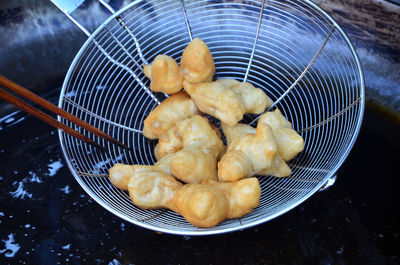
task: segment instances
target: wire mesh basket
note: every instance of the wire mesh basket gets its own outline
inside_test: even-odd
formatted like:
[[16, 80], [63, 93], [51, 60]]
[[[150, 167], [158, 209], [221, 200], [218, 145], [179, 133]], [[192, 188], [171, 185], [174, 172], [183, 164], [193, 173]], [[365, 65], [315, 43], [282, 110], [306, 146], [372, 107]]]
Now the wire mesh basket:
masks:
[[[343, 162], [354, 144], [361, 124], [364, 107], [364, 82], [360, 64], [354, 49], [345, 34], [334, 20], [311, 1], [297, 0], [265, 1], [135, 1], [110, 17], [92, 34], [77, 54], [65, 78], [59, 102], [61, 108], [97, 127], [131, 148], [130, 152], [80, 129], [76, 129], [102, 146], [102, 150], [80, 141], [60, 131], [59, 138], [68, 166], [78, 182], [92, 198], [109, 211], [134, 224], [157, 231], [177, 234], [196, 235], [213, 234], [244, 229], [270, 220], [297, 206], [317, 191], [332, 177]], [[144, 118], [167, 96], [149, 91], [149, 81], [142, 72], [142, 63], [150, 62], [159, 54], [167, 54], [179, 62], [184, 48], [195, 37], [199, 37], [207, 43], [215, 61], [217, 78], [233, 78], [247, 81], [262, 89], [274, 102], [270, 109], [278, 108], [305, 140], [305, 149], [289, 165], [294, 173], [288, 178], [259, 177], [262, 190], [260, 206], [244, 217], [225, 221], [214, 228], [197, 228], [188, 223], [183, 217], [169, 210], [141, 210], [133, 205], [128, 194], [114, 187], [108, 179], [108, 170], [114, 163], [139, 164], [152, 164], [156, 161], [153, 152], [156, 141], [146, 139], [141, 133]], [[253, 124], [258, 117], [254, 115], [246, 115], [242, 123]], [[58, 118], [64, 123], [71, 126], [69, 121]]]

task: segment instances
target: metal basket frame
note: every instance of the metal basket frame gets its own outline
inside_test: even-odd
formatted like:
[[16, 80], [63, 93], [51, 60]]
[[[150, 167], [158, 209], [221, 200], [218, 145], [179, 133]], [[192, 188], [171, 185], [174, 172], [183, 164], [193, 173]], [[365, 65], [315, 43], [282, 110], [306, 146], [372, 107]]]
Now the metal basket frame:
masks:
[[[304, 157], [291, 163], [291, 167], [295, 169], [292, 177], [284, 179], [276, 179], [269, 177], [260, 177], [263, 192], [262, 205], [252, 213], [240, 219], [229, 220], [213, 228], [202, 229], [191, 226], [182, 217], [168, 210], [156, 210], [144, 211], [137, 208], [133, 210], [128, 209], [127, 194], [113, 187], [107, 178], [106, 168], [96, 168], [94, 161], [89, 166], [85, 160], [82, 167], [76, 160], [81, 155], [89, 155], [105, 167], [117, 161], [127, 161], [124, 157], [128, 153], [84, 131], [87, 136], [106, 148], [109, 153], [105, 155], [94, 148], [68, 136], [59, 129], [59, 139], [68, 167], [80, 185], [94, 200], [109, 211], [125, 220], [145, 228], [167, 233], [187, 235], [208, 235], [240, 230], [266, 222], [296, 207], [324, 186], [333, 177], [348, 155], [356, 139], [360, 129], [365, 105], [364, 78], [358, 57], [349, 39], [340, 27], [331, 17], [315, 4], [310, 1], [287, 0], [280, 3], [310, 9], [331, 24], [330, 30], [325, 30], [326, 36], [309, 62], [279, 97], [273, 96], [274, 103], [268, 110], [281, 106], [283, 101], [293, 94], [323, 52], [330, 39], [340, 37], [341, 44], [348, 49], [349, 62], [354, 64], [354, 84], [357, 88], [352, 91], [349, 79], [347, 88], [354, 95], [349, 103], [338, 108], [335, 112], [313, 124], [303, 127], [299, 126], [300, 122], [291, 120], [298, 132], [307, 136], [311, 132], [333, 122], [338, 123], [351, 134], [342, 147], [335, 137], [332, 141], [332, 153], [337, 155], [334, 165], [324, 168], [307, 168]], [[148, 82], [121, 62], [122, 55], [131, 59], [131, 64], [140, 67], [140, 62], [147, 63], [146, 56], [149, 52], [148, 47], [143, 50], [142, 43], [136, 35], [136, 28], [128, 28], [133, 24], [128, 17], [128, 11], [139, 5], [144, 1], [134, 1], [111, 16], [98, 28], [92, 34], [85, 32], [89, 37], [74, 59], [65, 78], [60, 96], [59, 107], [71, 112], [109, 133], [123, 142], [135, 148], [141, 148], [132, 143], [127, 143], [125, 139], [131, 139], [128, 134], [140, 134], [140, 128], [131, 128], [128, 123], [122, 124], [102, 115], [102, 111], [89, 109], [90, 104], [83, 106], [87, 98], [82, 94], [77, 102], [68, 95], [75, 87], [71, 80], [77, 80], [77, 71], [85, 58], [97, 49], [97, 55], [106, 57], [111, 64], [107, 73], [116, 67], [130, 73], [131, 77], [144, 91], [140, 99], [153, 100], [152, 109], [168, 96], [156, 94], [148, 90]], [[260, 45], [260, 33], [263, 29], [266, 9], [270, 5], [278, 5], [280, 1], [267, 1], [244, 1], [240, 3], [225, 0], [219, 4], [239, 8], [242, 4], [254, 11], [259, 9], [253, 43], [245, 72], [241, 67], [239, 74], [243, 76], [243, 81], [254, 82], [261, 79], [251, 72], [254, 65], [254, 57], [261, 58], [257, 51]], [[198, 23], [192, 24], [188, 7], [197, 5], [191, 1], [174, 1], [180, 6], [189, 40], [193, 38], [193, 31]], [[272, 207], [281, 200], [301, 192], [293, 201], [289, 200], [275, 211]], [[249, 124], [253, 124], [260, 117], [248, 115], [244, 121]], [[143, 116], [151, 110], [143, 103], [138, 114]], [[138, 150], [138, 157], [153, 150], [148, 145], [144, 150]], [[217, 5], [219, 1], [194, 1], [200, 3], [210, 2], [210, 6]], [[331, 150], [323, 150], [319, 154], [323, 159]], [[131, 38], [129, 48], [120, 40]], [[269, 201], [266, 194], [272, 194], [279, 197]], [[90, 96], [102, 98], [97, 92], [90, 92]], [[305, 137], [306, 146], [311, 141], [315, 138]], [[311, 172], [304, 177], [301, 173], [303, 169]], [[91, 167], [93, 171], [89, 172], [78, 169]], [[59, 121], [68, 124], [68, 121], [58, 117]], [[118, 135], [111, 134], [120, 130], [124, 131]], [[102, 41], [107, 35], [111, 36], [106, 42]], [[344, 150], [333, 152], [335, 148], [341, 148]], [[122, 28], [126, 33], [121, 33], [117, 27]], [[93, 78], [101, 79], [95, 72]], [[153, 159], [141, 159], [150, 163]], [[136, 47], [135, 54], [132, 53], [132, 47]], [[122, 204], [120, 209], [113, 204]], [[215, 55], [217, 67], [219, 57]], [[210, 50], [214, 52], [212, 41]], [[121, 158], [115, 154], [124, 154]], [[335, 79], [331, 84], [338, 84]], [[148, 1], [153, 4], [158, 1]], [[153, 58], [157, 54], [151, 53]], [[301, 98], [296, 102], [303, 102]], [[265, 208], [267, 204], [273, 206]], [[343, 93], [337, 89], [338, 94]]]

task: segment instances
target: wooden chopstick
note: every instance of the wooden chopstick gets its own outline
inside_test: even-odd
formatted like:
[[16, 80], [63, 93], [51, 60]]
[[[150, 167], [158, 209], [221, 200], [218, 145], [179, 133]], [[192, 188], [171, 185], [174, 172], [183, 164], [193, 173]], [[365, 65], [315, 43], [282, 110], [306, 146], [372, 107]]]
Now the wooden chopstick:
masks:
[[[0, 76], [0, 85], [4, 86], [19, 95], [66, 119], [97, 136], [98, 136], [126, 149], [130, 148], [105, 133], [97, 128], [76, 117], [26, 89], [1, 75]], [[20, 99], [0, 88], [0, 98], [8, 102], [29, 113], [54, 127], [61, 129], [67, 133], [83, 141], [99, 146], [98, 144], [78, 132], [67, 126], [45, 113], [37, 109]]]
[[54, 118], [43, 112], [37, 109], [11, 94], [0, 88], [0, 99], [4, 100], [16, 106], [22, 110], [30, 114], [54, 127], [59, 128], [71, 135], [83, 141], [93, 144], [98, 145], [90, 139], [60, 122], [59, 122]]

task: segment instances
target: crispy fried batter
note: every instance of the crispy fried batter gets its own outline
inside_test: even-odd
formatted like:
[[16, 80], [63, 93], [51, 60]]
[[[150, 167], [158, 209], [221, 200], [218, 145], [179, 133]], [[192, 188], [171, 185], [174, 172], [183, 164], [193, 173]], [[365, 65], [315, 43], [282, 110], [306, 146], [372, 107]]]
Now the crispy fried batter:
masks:
[[183, 85], [187, 93], [192, 97], [200, 111], [208, 114], [221, 120], [221, 122], [234, 127], [239, 121], [243, 119], [243, 115], [247, 113], [261, 114], [266, 108], [272, 104], [272, 100], [260, 89], [247, 82], [240, 82], [233, 79], [220, 79], [214, 82], [206, 82], [193, 84], [184, 80]]
[[207, 179], [217, 180], [217, 159], [221, 157], [225, 151], [225, 147], [223, 143], [218, 129], [210, 123], [208, 119], [200, 115], [196, 115], [192, 117], [181, 121], [166, 132], [160, 135], [159, 143], [156, 146], [154, 152], [157, 159], [161, 159], [168, 154], [172, 154], [171, 170], [174, 176], [185, 183], [198, 183], [202, 180]]
[[178, 92], [182, 89], [183, 74], [177, 62], [170, 57], [166, 55], [158, 55], [156, 57], [151, 65], [144, 65], [143, 70], [145, 74], [151, 81], [150, 85], [150, 89], [155, 92], [161, 92], [171, 94]]
[[251, 128], [246, 128], [247, 125], [242, 125], [231, 128], [223, 124], [223, 128], [228, 140], [228, 150], [227, 152], [218, 163], [218, 179], [221, 181], [233, 181], [247, 177], [253, 176], [262, 172], [267, 172], [274, 176], [281, 177], [290, 175], [291, 171], [290, 169], [282, 159], [277, 151], [277, 146], [271, 129], [269, 125], [264, 123], [258, 123], [258, 125], [255, 133], [251, 133], [254, 129], [249, 126]]
[[222, 190], [228, 199], [229, 203], [229, 210], [227, 214], [227, 219], [239, 218], [251, 212], [255, 207], [259, 206], [260, 202], [261, 194], [261, 188], [258, 179], [254, 177], [232, 182], [219, 182], [207, 180], [201, 183], [208, 183], [217, 186], [221, 190]]
[[171, 170], [173, 175], [178, 179], [186, 183], [198, 183], [205, 179], [212, 180], [217, 180], [217, 160], [218, 152], [213, 149], [203, 147], [195, 145], [191, 145], [185, 147], [181, 150], [174, 154], [172, 159], [171, 166]]
[[227, 219], [239, 218], [249, 213], [260, 204], [261, 189], [257, 178], [250, 178], [239, 181], [226, 183], [221, 183], [211, 180], [204, 181], [200, 184], [187, 184], [177, 191], [173, 199], [173, 203], [180, 214], [192, 224], [198, 227], [212, 227]]
[[216, 81], [233, 90], [241, 96], [244, 104], [245, 113], [260, 114], [264, 112], [266, 108], [272, 105], [273, 101], [265, 94], [263, 90], [259, 88], [255, 88], [251, 83], [247, 82], [240, 82], [234, 79], [220, 79]]
[[304, 140], [296, 131], [292, 129], [292, 125], [282, 114], [278, 108], [274, 112], [267, 112], [259, 117], [259, 123], [265, 123], [271, 126], [273, 133], [275, 139], [278, 147], [278, 152], [284, 161], [288, 161], [292, 159], [300, 152], [304, 149]]
[[227, 125], [234, 126], [242, 119], [245, 112], [244, 103], [242, 97], [234, 91], [217, 82], [212, 82], [192, 84], [184, 80], [183, 85], [187, 93], [191, 96], [199, 110], [212, 116], [217, 118]]
[[221, 136], [218, 130], [215, 126], [211, 124], [207, 118], [199, 115], [196, 115], [192, 117], [181, 121], [177, 123], [177, 130], [182, 139], [183, 147], [194, 145], [215, 150], [219, 156], [225, 152], [225, 147], [221, 139]]
[[177, 130], [176, 126], [173, 126], [173, 127], [169, 129], [165, 132], [160, 135], [159, 137], [159, 141], [155, 147], [154, 152], [154, 154], [157, 160], [161, 159], [163, 157], [168, 154], [172, 154], [180, 150], [183, 146], [182, 139]]
[[133, 203], [137, 206], [143, 209], [149, 209], [168, 208], [182, 215], [190, 223], [198, 227], [212, 227], [227, 219], [239, 218], [249, 213], [260, 204], [261, 190], [260, 185], [257, 178], [250, 178], [234, 182], [225, 183], [221, 183], [211, 180], [206, 180], [199, 184], [189, 184], [183, 185], [171, 176], [159, 170], [144, 170], [136, 173], [129, 179], [128, 190]]
[[187, 146], [194, 145], [204, 147], [202, 148], [215, 149], [218, 153], [218, 157], [221, 157], [225, 150], [225, 146], [223, 144], [219, 130], [204, 117], [196, 114], [195, 116], [181, 121], [167, 131], [160, 135], [159, 141], [154, 150], [156, 158], [159, 159], [168, 154], [174, 153]]
[[182, 55], [181, 62], [181, 68], [184, 75], [184, 79], [191, 83], [208, 82], [212, 81], [213, 76], [215, 72], [215, 67], [214, 63], [213, 58], [209, 50], [207, 45], [199, 38], [194, 38], [184, 50]]
[[109, 169], [109, 175], [111, 183], [118, 188], [124, 190], [128, 190], [128, 186], [129, 180], [132, 176], [140, 172], [158, 170], [170, 175], [171, 171], [170, 165], [172, 160], [172, 155], [168, 155], [159, 160], [156, 164], [152, 165], [128, 165], [116, 163], [113, 167]]
[[[279, 110], [262, 114], [256, 128], [238, 123], [246, 113], [261, 114], [274, 102], [260, 89], [247, 82], [240, 82], [234, 79], [220, 79], [211, 83], [215, 70], [214, 60], [206, 44], [196, 37], [184, 50], [180, 67], [170, 56], [158, 55], [151, 65], [144, 65], [145, 75], [151, 79], [150, 87], [151, 91], [173, 94], [153, 110], [144, 121], [143, 135], [150, 139], [160, 139], [154, 150], [158, 162], [152, 166], [148, 165], [129, 165], [115, 164], [109, 171], [110, 180], [117, 187], [123, 190], [128, 190], [133, 203], [143, 209], [167, 208], [180, 214], [189, 222], [198, 227], [212, 227], [227, 219], [239, 218], [249, 213], [260, 204], [261, 188], [258, 179], [253, 175], [268, 175], [283, 177], [291, 174], [291, 170], [286, 163], [304, 149], [304, 140], [292, 127]], [[227, 142], [227, 149], [223, 143], [219, 130], [205, 117], [200, 115], [199, 110], [220, 120]], [[183, 86], [186, 92], [178, 92]]]
[[184, 92], [178, 92], [165, 100], [151, 112], [148, 116], [144, 121], [143, 135], [150, 139], [157, 139], [159, 135], [166, 131], [170, 128], [174, 126], [177, 122], [193, 116], [199, 113], [198, 109], [191, 98]]
[[133, 203], [137, 206], [143, 209], [150, 209], [167, 208], [176, 211], [176, 209], [172, 203], [172, 199], [176, 193], [183, 185], [173, 177], [161, 171], [157, 170], [147, 170], [139, 172], [130, 177], [128, 185], [128, 191]]
[[215, 185], [203, 184], [186, 184], [176, 192], [173, 198], [173, 203], [180, 214], [190, 223], [198, 227], [213, 227], [226, 219], [229, 208], [229, 201], [223, 192]]

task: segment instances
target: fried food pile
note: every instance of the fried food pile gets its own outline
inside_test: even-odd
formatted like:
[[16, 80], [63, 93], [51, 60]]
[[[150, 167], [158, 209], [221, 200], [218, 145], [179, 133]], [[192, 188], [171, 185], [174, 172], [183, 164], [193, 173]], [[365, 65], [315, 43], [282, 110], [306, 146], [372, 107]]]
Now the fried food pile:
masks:
[[[153, 165], [131, 165], [115, 164], [109, 171], [109, 176], [113, 185], [122, 190], [128, 191], [134, 205], [143, 209], [151, 209], [166, 208], [180, 214], [190, 223], [198, 227], [212, 227], [227, 219], [239, 218], [249, 213], [260, 204], [261, 190], [257, 175], [266, 175], [278, 177], [285, 177], [291, 175], [291, 168], [286, 164], [304, 149], [304, 141], [278, 109], [272, 112], [265, 112], [266, 108], [272, 105], [272, 100], [260, 89], [247, 82], [241, 82], [234, 79], [219, 79], [212, 82], [215, 71], [214, 60], [206, 44], [197, 37], [184, 50], [179, 64], [167, 55], [158, 55], [151, 65], [144, 65], [144, 73], [151, 80], [150, 89], [155, 92], [161, 92], [172, 95], [153, 110], [144, 120], [143, 135], [149, 139], [159, 139], [154, 151], [157, 162]], [[261, 114], [256, 129], [240, 122], [247, 113]], [[222, 129], [228, 145], [224, 145], [220, 131], [204, 114], [209, 115], [220, 120]]]

